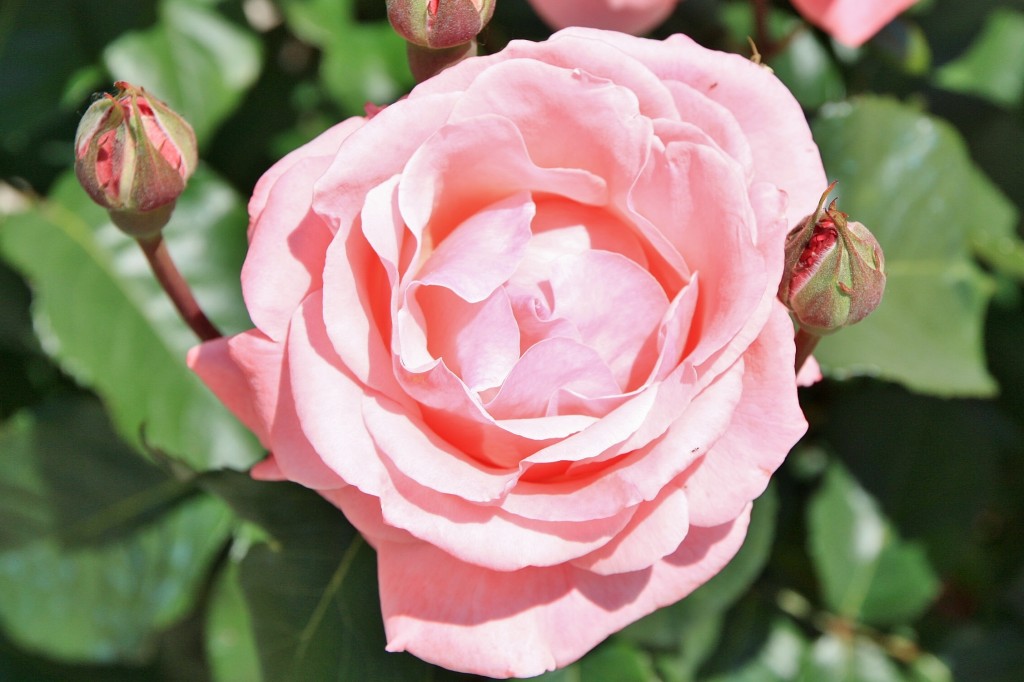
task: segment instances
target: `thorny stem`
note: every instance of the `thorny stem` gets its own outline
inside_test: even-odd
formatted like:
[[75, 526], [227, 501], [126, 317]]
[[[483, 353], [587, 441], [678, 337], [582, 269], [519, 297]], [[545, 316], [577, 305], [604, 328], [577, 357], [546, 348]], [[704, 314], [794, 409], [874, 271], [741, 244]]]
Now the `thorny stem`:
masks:
[[183, 319], [201, 340], [206, 341], [222, 337], [221, 333], [206, 316], [195, 299], [189, 286], [174, 264], [161, 235], [157, 233], [155, 237], [141, 238], [137, 240], [149, 263], [158, 281], [170, 298]]
[[798, 331], [795, 337], [796, 350], [795, 367], [795, 372], [799, 372], [807, 359], [813, 351], [821, 337], [810, 333], [801, 328]]

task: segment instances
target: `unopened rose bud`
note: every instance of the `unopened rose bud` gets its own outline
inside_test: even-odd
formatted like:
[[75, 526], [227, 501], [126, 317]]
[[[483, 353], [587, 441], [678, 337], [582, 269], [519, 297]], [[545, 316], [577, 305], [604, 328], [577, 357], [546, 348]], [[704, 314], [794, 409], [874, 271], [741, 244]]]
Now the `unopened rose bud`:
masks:
[[494, 10], [495, 0], [386, 0], [389, 19], [396, 32], [412, 44], [433, 49], [444, 49], [466, 44], [473, 40], [490, 20]]
[[884, 258], [879, 243], [862, 223], [848, 221], [848, 215], [838, 210], [834, 201], [823, 211], [824, 203], [835, 182], [823, 194], [817, 210], [787, 236], [785, 269], [778, 296], [791, 311], [802, 329], [817, 336], [828, 334], [863, 319], [879, 305], [885, 287]]
[[78, 127], [75, 144], [76, 174], [82, 186], [94, 201], [107, 209], [114, 223], [134, 238], [144, 238], [157, 234], [168, 221], [176, 201], [197, 164], [197, 147], [194, 133], [190, 125], [164, 103], [139, 88], [124, 82], [117, 82], [118, 93], [108, 94], [88, 108]]

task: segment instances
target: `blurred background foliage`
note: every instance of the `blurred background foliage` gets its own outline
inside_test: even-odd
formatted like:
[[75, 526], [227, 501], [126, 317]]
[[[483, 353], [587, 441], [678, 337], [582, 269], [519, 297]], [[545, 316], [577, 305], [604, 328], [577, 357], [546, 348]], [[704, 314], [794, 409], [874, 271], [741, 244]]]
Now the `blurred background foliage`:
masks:
[[[245, 201], [256, 179], [274, 160], [343, 118], [398, 98], [412, 86], [402, 43], [386, 25], [383, 0], [6, 0], [0, 7], [0, 680], [249, 682], [291, 680], [469, 680], [383, 649], [373, 554], [333, 507], [296, 485], [253, 482], [242, 471], [262, 456], [256, 443], [183, 367], [191, 338], [151, 280], [139, 253], [86, 198], [70, 174], [74, 130], [91, 97], [119, 78], [142, 84], [193, 121], [204, 159], [166, 233], [172, 250], [215, 322], [232, 333], [248, 327], [237, 281], [245, 246]], [[765, 59], [804, 106], [844, 210], [874, 229], [887, 254], [889, 290], [880, 310], [863, 324], [822, 341], [818, 356], [829, 379], [801, 394], [812, 428], [756, 505], [750, 535], [737, 560], [692, 596], [629, 627], [573, 666], [542, 678], [551, 681], [1018, 681], [1024, 671], [1024, 348], [1022, 213], [1024, 194], [1024, 0], [924, 0], [860, 49], [843, 48], [805, 24], [786, 2], [774, 1], [768, 27], [778, 47]], [[706, 46], [748, 54], [752, 4], [743, 0], [686, 0], [655, 36], [684, 31]], [[544, 39], [549, 33], [524, 0], [502, 0], [481, 44], [489, 52], [516, 38]]]

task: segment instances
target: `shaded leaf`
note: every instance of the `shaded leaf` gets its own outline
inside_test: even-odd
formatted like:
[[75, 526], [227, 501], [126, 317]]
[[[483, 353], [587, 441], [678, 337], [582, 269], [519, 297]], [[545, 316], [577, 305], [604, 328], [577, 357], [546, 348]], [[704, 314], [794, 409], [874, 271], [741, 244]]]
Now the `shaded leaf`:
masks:
[[980, 96], [1002, 106], [1011, 107], [1019, 105], [1024, 94], [1024, 12], [1006, 8], [998, 8], [986, 15], [984, 29], [966, 52], [956, 60], [946, 64], [935, 73], [935, 80], [941, 87], [958, 92]]
[[[129, 516], [106, 519], [113, 524], [123, 522], [131, 532], [110, 532], [103, 544], [69, 547], [58, 541], [64, 512], [74, 504], [74, 487], [50, 485], [38, 446], [55, 437], [65, 441], [64, 458], [123, 462], [127, 472], [138, 471], [137, 458], [111, 434], [105, 418], [95, 404], [55, 404], [39, 418], [21, 412], [0, 434], [0, 449], [5, 463], [0, 473], [6, 487], [23, 493], [37, 526], [37, 537], [0, 551], [0, 619], [7, 634], [22, 647], [61, 659], [84, 662], [143, 661], [152, 651], [157, 634], [189, 611], [212, 560], [231, 528], [233, 516], [221, 502], [207, 496], [196, 496], [171, 507], [157, 506], [163, 513], [155, 518], [138, 508], [144, 524]], [[102, 466], [92, 473], [85, 467], [79, 469], [86, 508], [99, 514], [140, 496], [124, 497], [125, 492], [114, 485], [106, 486], [106, 500], [100, 499], [106, 471]], [[137, 478], [124, 475], [119, 480], [131, 487], [153, 485], [153, 477], [139, 474]], [[17, 523], [3, 507], [0, 524]]]
[[886, 252], [887, 290], [879, 308], [865, 320], [823, 340], [814, 353], [827, 373], [838, 378], [864, 372], [902, 383], [913, 390], [941, 395], [991, 395], [997, 388], [986, 370], [982, 344], [982, 322], [995, 285], [971, 260], [971, 233], [981, 225], [994, 234], [1006, 234], [1012, 227], [1013, 210], [996, 190], [978, 191], [989, 184], [968, 158], [962, 140], [953, 128], [895, 101], [876, 98], [860, 98], [849, 104], [825, 106], [813, 129], [831, 178], [838, 179], [839, 207], [871, 229]]
[[48, 534], [66, 546], [95, 545], [122, 538], [153, 522], [196, 492], [195, 483], [176, 480], [143, 461], [110, 431], [107, 417], [98, 405], [82, 398], [50, 402], [36, 410], [35, 417], [23, 416], [16, 421], [10, 435], [14, 451], [22, 454], [9, 462], [11, 468], [0, 477], [0, 489], [8, 488], [13, 500], [3, 518], [27, 514], [33, 518], [25, 527], [35, 530], [17, 543], [0, 543], [2, 547], [29, 544]]
[[534, 677], [539, 682], [647, 682], [654, 679], [649, 660], [641, 651], [622, 641], [611, 641], [601, 645], [587, 654], [579, 661], [569, 666]]
[[[120, 434], [131, 443], [141, 445], [142, 431], [149, 446], [166, 452], [199, 469], [226, 466], [246, 467], [259, 458], [261, 452], [252, 436], [185, 366], [185, 353], [196, 341], [152, 276], [138, 246], [110, 223], [105, 212], [91, 202], [72, 175], [64, 176], [49, 199], [30, 211], [6, 217], [0, 225], [0, 253], [27, 278], [34, 292], [34, 322], [43, 347], [75, 379], [98, 392], [106, 402]], [[244, 245], [245, 216], [237, 195], [214, 176], [200, 169], [190, 182], [165, 233], [169, 248], [208, 314], [227, 331], [247, 327], [238, 278]]]
[[214, 586], [205, 628], [206, 650], [214, 682], [260, 682], [264, 679], [261, 672], [259, 655], [252, 625], [252, 617], [239, 581], [239, 568], [237, 563], [231, 561], [220, 574]]
[[833, 464], [826, 473], [822, 486], [808, 505], [809, 549], [826, 606], [838, 615], [873, 624], [893, 624], [909, 622], [920, 614], [937, 594], [939, 583], [922, 550], [914, 544], [902, 541], [880, 511], [876, 503], [839, 464]]
[[103, 54], [105, 64], [116, 80], [124, 80], [142, 86], [167, 103], [191, 123], [201, 146], [212, 136], [218, 125], [232, 112], [259, 74], [262, 59], [261, 44], [251, 32], [228, 21], [200, 0], [160, 0], [158, 22], [152, 29], [126, 34], [108, 45]]
[[949, 663], [955, 680], [983, 680], [987, 682], [1017, 682], [1024, 667], [1024, 637], [1019, 628], [1008, 624], [993, 626], [971, 623], [954, 631], [943, 647], [942, 654]]
[[798, 680], [802, 682], [818, 682], [825, 680], [832, 682], [899, 682], [905, 679], [900, 670], [879, 646], [867, 639], [860, 637], [844, 639], [832, 634], [827, 634], [820, 638], [810, 647]]
[[762, 647], [748, 660], [732, 667], [729, 671], [701, 678], [707, 682], [782, 682], [796, 679], [808, 644], [801, 630], [787, 618], [777, 615], [771, 622]]
[[345, 520], [341, 512], [308, 489], [289, 483], [256, 482], [231, 472], [219, 472], [205, 476], [208, 489], [217, 491], [247, 518], [257, 521], [269, 535], [269, 542], [253, 545], [239, 564], [239, 581], [250, 611], [264, 679], [280, 682], [315, 680], [374, 680], [404, 682], [438, 679], [437, 670], [407, 654], [387, 653], [380, 613], [374, 552]]
[[832, 448], [857, 479], [877, 500], [900, 532], [916, 538], [927, 546], [929, 558], [944, 576], [968, 561], [985, 561], [979, 546], [986, 543], [976, 521], [994, 495], [999, 478], [1000, 453], [1012, 453], [1020, 442], [1020, 435], [992, 401], [947, 400], [909, 394], [900, 387], [872, 382], [858, 382], [835, 389], [836, 397], [830, 407], [835, 417], [820, 425]]
[[349, 114], [361, 114], [365, 103], [386, 104], [396, 100], [414, 84], [407, 63], [405, 41], [396, 34], [387, 21], [363, 22], [356, 20], [356, 0], [283, 0], [283, 8], [288, 25], [299, 37], [323, 50], [320, 72], [320, 79], [328, 93]]

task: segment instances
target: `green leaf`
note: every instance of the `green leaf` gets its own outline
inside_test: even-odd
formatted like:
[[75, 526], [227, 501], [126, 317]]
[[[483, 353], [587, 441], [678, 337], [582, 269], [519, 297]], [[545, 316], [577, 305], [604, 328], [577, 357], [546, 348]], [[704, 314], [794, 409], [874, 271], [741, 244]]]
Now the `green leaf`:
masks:
[[801, 662], [808, 644], [800, 629], [787, 618], [777, 615], [771, 620], [767, 634], [762, 646], [752, 657], [733, 667], [727, 672], [717, 674], [701, 679], [705, 682], [782, 682], [795, 679], [801, 667]]
[[835, 416], [820, 427], [830, 447], [863, 486], [875, 496], [899, 531], [920, 540], [927, 548], [930, 561], [944, 575], [962, 571], [966, 562], [985, 562], [983, 547], [990, 542], [978, 523], [995, 494], [1000, 475], [1001, 452], [1013, 452], [1021, 439], [1012, 422], [993, 401], [946, 400], [910, 394], [897, 386], [873, 382], [854, 382], [836, 388], [830, 399], [830, 412]]
[[[193, 482], [176, 480], [138, 458], [132, 450], [110, 432], [107, 418], [98, 405], [80, 399], [75, 401], [66, 400], [44, 404], [33, 419], [24, 417], [15, 422], [22, 425], [10, 435], [24, 456], [13, 460], [10, 473], [0, 478], [0, 488], [9, 487], [13, 498], [7, 513], [14, 516], [26, 514], [32, 517], [27, 526], [36, 533], [14, 543], [0, 543], [0, 547], [30, 544], [44, 534], [49, 534], [66, 546], [94, 545], [122, 538], [153, 522], [198, 490]], [[0, 508], [7, 507], [7, 502], [0, 502]]]
[[259, 654], [252, 626], [252, 617], [239, 581], [239, 565], [232, 561], [220, 574], [214, 586], [205, 629], [206, 648], [213, 682], [262, 682]]
[[105, 64], [116, 80], [125, 80], [145, 88], [167, 103], [190, 122], [201, 145], [210, 139], [217, 127], [238, 105], [247, 90], [257, 79], [262, 63], [261, 44], [251, 32], [228, 21], [200, 0], [162, 0], [159, 6], [159, 20], [156, 26], [146, 31], [126, 34], [107, 46], [103, 54]]
[[400, 682], [437, 679], [435, 669], [406, 654], [386, 653], [379, 603], [374, 552], [347, 522], [341, 512], [308, 489], [289, 483], [256, 482], [234, 472], [215, 472], [204, 477], [204, 486], [217, 492], [244, 516], [260, 524], [270, 537], [269, 542], [253, 545], [240, 562], [239, 579], [251, 616], [264, 679], [279, 682], [304, 682], [308, 680], [393, 680]]
[[823, 484], [808, 505], [809, 550], [826, 606], [840, 616], [877, 625], [888, 625], [910, 622], [926, 609], [938, 592], [939, 582], [922, 550], [915, 544], [902, 541], [880, 511], [876, 503], [837, 462], [826, 473]]
[[541, 675], [535, 678], [539, 682], [648, 682], [654, 678], [649, 659], [639, 650], [622, 641], [614, 641], [603, 644], [589, 653], [576, 663], [567, 667]]
[[[24, 648], [61, 659], [84, 662], [142, 661], [150, 654], [158, 633], [182, 617], [192, 606], [210, 564], [229, 532], [234, 519], [224, 504], [208, 496], [195, 496], [169, 507], [159, 494], [147, 501], [146, 492], [159, 489], [165, 477], [141, 469], [136, 456], [110, 432], [104, 414], [95, 403], [74, 401], [52, 404], [37, 417], [21, 412], [0, 431], [0, 479], [7, 492], [20, 493], [35, 525], [36, 537], [0, 548], [0, 620], [8, 636]], [[67, 512], [79, 498], [83, 503], [83, 517], [104, 524], [108, 531], [92, 545], [71, 547], [59, 542]], [[66, 461], [99, 462], [95, 471], [79, 465], [81, 498], [66, 476], [55, 483], [52, 458], [60, 455]], [[7, 505], [0, 509], [0, 525], [7, 526], [20, 521]], [[124, 468], [113, 481], [106, 478], [119, 462]]]
[[[30, 211], [6, 217], [0, 225], [0, 254], [25, 276], [34, 290], [34, 322], [43, 347], [74, 379], [98, 392], [106, 402], [120, 435], [133, 444], [146, 443], [200, 469], [228, 466], [247, 467], [261, 456], [254, 439], [185, 366], [185, 353], [196, 341], [152, 276], [138, 246], [110, 223], [104, 210], [94, 205], [70, 174], [60, 180], [49, 198]], [[208, 314], [225, 330], [248, 328], [238, 278], [244, 245], [245, 215], [237, 195], [214, 175], [199, 169], [181, 198], [165, 235], [169, 249]]]
[[913, 390], [945, 396], [958, 395], [990, 396], [997, 388], [985, 367], [982, 333], [985, 310], [994, 290], [993, 280], [976, 266], [971, 257], [971, 236], [980, 224], [993, 234], [1007, 234], [1013, 223], [1013, 209], [972, 164], [957, 132], [948, 125], [889, 99], [860, 98], [850, 103], [825, 106], [813, 129], [830, 177], [840, 181], [836, 192], [841, 209], [870, 228], [884, 249], [888, 284], [881, 305], [868, 319], [824, 339], [814, 353], [827, 374], [840, 378], [864, 372], [902, 383]]
[[904, 678], [899, 669], [879, 646], [865, 638], [844, 639], [832, 634], [826, 634], [815, 642], [809, 650], [799, 677], [799, 682], [818, 682], [825, 680], [832, 682], [901, 682]]
[[997, 8], [987, 15], [983, 30], [966, 52], [956, 60], [946, 64], [935, 73], [935, 81], [939, 86], [953, 91], [979, 96], [997, 104], [1010, 108], [1019, 105], [1024, 94], [1024, 12], [1008, 8]]
[[872, 39], [870, 44], [905, 73], [910, 75], [921, 76], [928, 72], [932, 63], [932, 55], [927, 36], [921, 27], [902, 18], [897, 18], [887, 25]]
[[407, 63], [405, 41], [399, 37], [387, 21], [367, 22], [356, 21], [356, 9], [354, 0], [283, 0], [283, 8], [287, 24], [295, 34], [323, 51], [319, 77], [329, 95], [349, 114], [361, 114], [367, 101], [378, 104], [390, 103], [406, 92], [414, 84]]
[[27, 0], [5, 0], [0, 6], [0, 129], [0, 150], [20, 151], [41, 129], [53, 124], [80, 104], [81, 99], [70, 97], [69, 89], [86, 95], [90, 88], [83, 81], [95, 82], [92, 66], [99, 50], [107, 41], [128, 28], [144, 24], [152, 15], [152, 8], [135, 0], [49, 0], [42, 2]]
[[952, 672], [946, 664], [940, 658], [928, 653], [922, 653], [910, 664], [910, 678], [911, 682], [954, 682], [954, 678]]
[[953, 632], [943, 648], [943, 658], [950, 663], [954, 680], [994, 682], [1018, 682], [1021, 670], [1024, 670], [1024, 638], [1018, 625], [1008, 623], [996, 626], [969, 623]]

